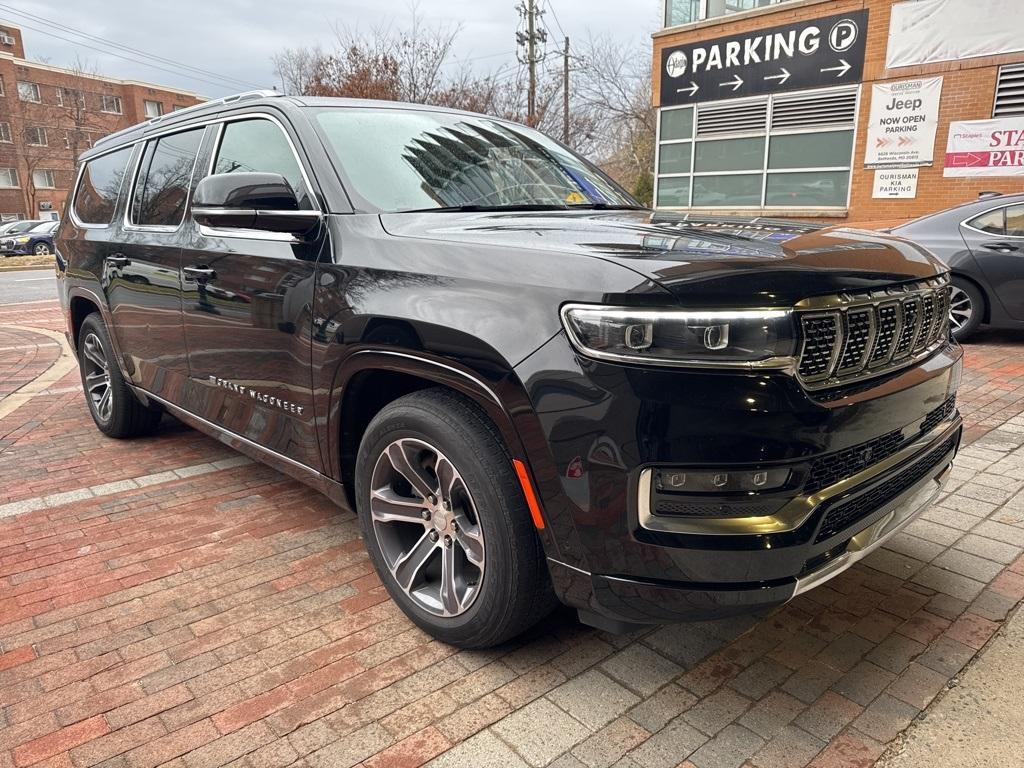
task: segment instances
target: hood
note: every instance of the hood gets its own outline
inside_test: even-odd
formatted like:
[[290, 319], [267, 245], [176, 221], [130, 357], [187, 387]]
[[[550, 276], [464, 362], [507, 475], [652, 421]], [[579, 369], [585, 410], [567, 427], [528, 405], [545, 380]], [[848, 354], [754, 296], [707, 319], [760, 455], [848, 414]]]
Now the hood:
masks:
[[781, 220], [696, 217], [628, 210], [620, 211], [491, 212], [480, 213], [440, 212], [381, 214], [383, 228], [393, 236], [445, 241], [465, 245], [482, 244], [507, 248], [512, 259], [517, 249], [582, 255], [609, 260], [655, 281], [682, 300], [710, 305], [734, 304], [738, 295], [757, 300], [759, 306], [787, 306], [809, 296], [858, 291], [935, 276], [947, 269], [926, 250], [906, 240], [877, 232]]

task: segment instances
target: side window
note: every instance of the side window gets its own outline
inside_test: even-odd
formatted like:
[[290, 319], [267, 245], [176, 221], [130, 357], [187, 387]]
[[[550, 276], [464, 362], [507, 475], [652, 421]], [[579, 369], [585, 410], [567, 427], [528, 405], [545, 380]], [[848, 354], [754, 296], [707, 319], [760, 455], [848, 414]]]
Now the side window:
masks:
[[300, 208], [307, 209], [313, 208], [298, 162], [285, 135], [279, 127], [268, 120], [254, 119], [225, 124], [213, 172], [219, 174], [238, 172], [266, 172], [282, 174], [296, 193]]
[[133, 147], [128, 147], [87, 162], [82, 172], [78, 188], [75, 194], [73, 208], [75, 214], [81, 222], [89, 224], [109, 224], [113, 217], [119, 193]]
[[149, 226], [178, 226], [183, 218], [187, 200], [189, 186], [197, 154], [205, 128], [197, 128], [147, 142], [136, 179], [130, 220], [133, 224]]
[[992, 234], [996, 234], [1000, 235], [1005, 234], [1004, 209], [1000, 208], [988, 212], [977, 217], [969, 222], [970, 226], [978, 230]]
[[1006, 234], [1010, 236], [1019, 237], [1024, 237], [1024, 205], [1011, 206], [1005, 209], [1006, 225]]

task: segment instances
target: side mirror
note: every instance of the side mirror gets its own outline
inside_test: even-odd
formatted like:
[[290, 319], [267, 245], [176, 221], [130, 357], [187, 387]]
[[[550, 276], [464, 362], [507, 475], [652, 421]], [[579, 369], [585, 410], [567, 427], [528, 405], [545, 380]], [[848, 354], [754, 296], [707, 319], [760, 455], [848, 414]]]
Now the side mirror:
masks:
[[258, 230], [304, 236], [316, 229], [321, 220], [320, 212], [300, 209], [296, 195], [288, 181], [281, 174], [254, 172], [210, 175], [200, 181], [193, 196], [192, 216], [200, 225], [217, 228]]

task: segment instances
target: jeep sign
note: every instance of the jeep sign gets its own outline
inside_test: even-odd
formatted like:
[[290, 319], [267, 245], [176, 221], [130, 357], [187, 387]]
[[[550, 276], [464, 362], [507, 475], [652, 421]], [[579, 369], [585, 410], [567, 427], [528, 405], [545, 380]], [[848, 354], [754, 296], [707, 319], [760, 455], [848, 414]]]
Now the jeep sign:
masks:
[[667, 48], [662, 52], [661, 107], [769, 93], [861, 82], [864, 64], [868, 11], [862, 10], [697, 43]]

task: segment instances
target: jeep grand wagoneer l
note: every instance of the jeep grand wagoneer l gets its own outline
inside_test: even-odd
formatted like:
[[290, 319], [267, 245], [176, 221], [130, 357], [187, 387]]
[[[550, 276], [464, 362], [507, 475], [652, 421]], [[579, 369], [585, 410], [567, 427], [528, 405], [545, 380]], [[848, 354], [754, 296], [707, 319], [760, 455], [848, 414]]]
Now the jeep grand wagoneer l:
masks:
[[119, 439], [152, 431], [163, 411], [319, 489], [358, 515], [372, 561], [394, 599], [416, 624], [440, 639], [469, 648], [496, 644], [538, 621], [560, 600], [578, 609], [584, 622], [609, 629], [720, 616], [778, 605], [844, 570], [908, 523], [936, 495], [958, 448], [962, 426], [955, 406], [962, 352], [948, 334], [949, 281], [944, 266], [921, 248], [892, 236], [788, 223], [663, 215], [644, 209], [594, 166], [538, 132], [503, 120], [425, 107], [256, 93], [231, 97], [152, 120], [100, 141], [82, 157], [76, 189], [57, 241], [62, 300], [92, 416], [102, 433]]

